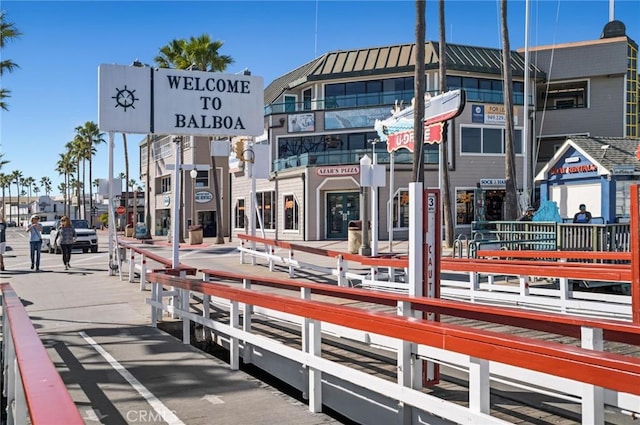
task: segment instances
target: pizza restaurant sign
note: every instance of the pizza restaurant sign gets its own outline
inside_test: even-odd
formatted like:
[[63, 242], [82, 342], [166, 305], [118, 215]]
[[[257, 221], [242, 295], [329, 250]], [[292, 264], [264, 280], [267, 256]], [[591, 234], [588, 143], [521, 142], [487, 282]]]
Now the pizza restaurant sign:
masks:
[[360, 174], [360, 166], [351, 165], [349, 166], [342, 166], [324, 167], [320, 167], [316, 168], [316, 175], [323, 177], [349, 176]]

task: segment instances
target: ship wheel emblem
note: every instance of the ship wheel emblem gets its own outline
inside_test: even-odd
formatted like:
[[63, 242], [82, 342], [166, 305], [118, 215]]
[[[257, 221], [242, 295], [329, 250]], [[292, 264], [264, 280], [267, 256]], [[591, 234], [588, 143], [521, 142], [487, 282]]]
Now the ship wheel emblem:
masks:
[[134, 96], [135, 90], [129, 90], [125, 84], [124, 89], [120, 89], [116, 88], [117, 94], [111, 98], [116, 99], [116, 108], [120, 107], [124, 108], [125, 113], [128, 107], [135, 109], [134, 102], [140, 100]]

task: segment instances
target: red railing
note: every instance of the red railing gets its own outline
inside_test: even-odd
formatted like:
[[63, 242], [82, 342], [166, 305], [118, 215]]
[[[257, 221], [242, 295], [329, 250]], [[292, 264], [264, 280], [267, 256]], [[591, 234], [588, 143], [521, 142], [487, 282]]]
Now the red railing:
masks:
[[[247, 290], [220, 283], [211, 283], [157, 273], [152, 273], [149, 278], [154, 283], [178, 288], [281, 312], [415, 343], [429, 346], [571, 379], [630, 394], [640, 395], [640, 359], [624, 355], [590, 350], [553, 342], [549, 342], [467, 327], [398, 316], [324, 302], [308, 300]], [[640, 328], [627, 323], [610, 321], [591, 321], [580, 318], [563, 316], [556, 318], [567, 327], [579, 328], [583, 326], [609, 329], [628, 341], [638, 342]], [[483, 308], [485, 316], [494, 315], [504, 318], [508, 315], [513, 320], [515, 314], [521, 322], [533, 320], [532, 313], [495, 307], [477, 306], [473, 308]], [[434, 303], [443, 303], [439, 310], [447, 315], [454, 311], [446, 307], [451, 301], [408, 297], [414, 305], [420, 306], [429, 311], [434, 311]], [[397, 295], [372, 294], [365, 297], [372, 299], [380, 298], [385, 300], [398, 299]], [[336, 288], [343, 292], [363, 295], [364, 291], [350, 288]], [[541, 318], [549, 315], [537, 314]]]
[[3, 359], [5, 390], [7, 395], [8, 413], [7, 423], [24, 424], [28, 415], [31, 425], [85, 424], [65, 385], [48, 355], [20, 299], [9, 284], [1, 283], [0, 288], [2, 293], [4, 353]]

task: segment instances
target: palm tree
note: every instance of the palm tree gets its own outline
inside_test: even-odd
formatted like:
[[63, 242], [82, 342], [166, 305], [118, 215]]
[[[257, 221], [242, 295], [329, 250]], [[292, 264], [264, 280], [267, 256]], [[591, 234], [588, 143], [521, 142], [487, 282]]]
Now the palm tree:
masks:
[[[448, 145], [447, 134], [448, 124], [446, 121], [442, 130], [442, 140], [440, 148], [441, 155], [440, 164], [442, 175], [442, 200], [445, 232], [444, 239], [446, 247], [452, 247], [454, 238], [454, 226], [451, 199], [450, 179], [448, 165]], [[439, 67], [440, 89], [442, 93], [448, 91], [446, 74], [447, 70], [446, 62], [445, 11], [445, 5], [444, 0], [438, 0], [439, 27]]]
[[85, 140], [79, 135], [77, 133], [72, 141], [67, 143], [66, 146], [67, 150], [75, 164], [75, 169], [76, 175], [74, 184], [70, 187], [76, 189], [77, 209], [77, 213], [76, 218], [85, 218], [83, 213], [81, 215], [80, 202], [80, 195], [79, 188], [81, 180], [80, 175], [81, 170], [85, 168], [80, 166], [85, 156]]
[[426, 0], [416, 0], [415, 8], [416, 12], [415, 38], [416, 40], [415, 62], [414, 85], [415, 91], [414, 95], [415, 99], [414, 110], [414, 150], [412, 174], [412, 181], [417, 182], [424, 182], [424, 133], [423, 124], [425, 104], [424, 96], [425, 92], [425, 20]]
[[32, 193], [33, 183], [34, 185], [35, 179], [32, 177], [27, 177], [23, 179], [22, 180], [21, 184], [22, 182], [23, 187], [26, 187], [28, 191], [28, 211], [29, 215], [32, 211], [30, 209]]
[[[174, 40], [160, 49], [160, 55], [155, 58], [156, 64], [162, 68], [175, 68], [180, 69], [195, 68], [202, 71], [211, 72], [221, 72], [226, 70], [227, 66], [233, 63], [232, 57], [218, 54], [223, 45], [223, 41], [213, 41], [207, 33], [197, 37], [191, 37], [188, 41], [184, 39]], [[211, 155], [211, 169], [213, 173], [214, 194], [216, 201], [216, 244], [224, 244], [222, 216], [222, 206], [215, 157]], [[183, 238], [184, 232], [182, 228], [183, 220], [177, 216], [178, 223], [173, 222], [181, 227], [180, 238]], [[183, 187], [179, 189], [183, 192]], [[180, 180], [184, 183], [184, 179]]]
[[[2, 189], [2, 214], [6, 217], [4, 209], [5, 207], [5, 189], [9, 188], [10, 190], [10, 182], [11, 184], [10, 176], [3, 173], [0, 173], [0, 186]], [[11, 196], [9, 191], [9, 197]], [[11, 211], [11, 209], [8, 210]]]
[[20, 186], [21, 178], [23, 177], [22, 172], [18, 170], [14, 170], [11, 174], [11, 181], [16, 184], [17, 194], [17, 204], [18, 216], [17, 220], [19, 226], [20, 224]]
[[49, 196], [52, 191], [52, 183], [50, 178], [46, 176], [40, 179], [40, 184], [41, 186], [44, 190], [46, 195]]
[[501, 10], [500, 17], [501, 23], [503, 83], [505, 115], [505, 220], [514, 220], [518, 218], [517, 183], [515, 169], [515, 162], [513, 110], [512, 87], [511, 55], [507, 21], [507, 0], [501, 0]]
[[[16, 29], [13, 23], [6, 21], [6, 12], [0, 10], [0, 50], [3, 49], [6, 43], [15, 39], [21, 35], [20, 31]], [[0, 53], [0, 77], [6, 72], [11, 72], [20, 66], [8, 59], [3, 59]], [[10, 91], [0, 87], [0, 109], [8, 110], [8, 107], [4, 99], [10, 97]]]
[[[71, 154], [68, 152], [64, 154], [59, 154], [59, 159], [57, 163], [56, 171], [64, 176], [64, 183], [63, 183], [57, 187], [63, 194], [64, 202], [65, 206], [64, 211], [65, 215], [70, 216], [69, 198], [70, 182], [70, 176], [75, 170], [74, 162]], [[61, 185], [64, 190], [60, 189]]]
[[[85, 139], [87, 151], [86, 152], [89, 163], [89, 181], [93, 182], [92, 171], [92, 159], [95, 154], [97, 146], [107, 142], [104, 138], [104, 133], [101, 133], [96, 123], [92, 121], [88, 121], [82, 126], [76, 127], [75, 131], [82, 137]], [[91, 185], [89, 185], [89, 201], [90, 211], [93, 211], [93, 199]], [[93, 225], [93, 217], [92, 215], [90, 224]]]
[[66, 216], [67, 212], [67, 205], [66, 201], [67, 197], [67, 184], [63, 182], [63, 183], [58, 184], [57, 188], [59, 192], [63, 194], [64, 204], [64, 213]]
[[[5, 188], [8, 184], [9, 183], [4, 180], [6, 180], [6, 176], [4, 173], [0, 173], [0, 185], [2, 188], [2, 209], [1, 207], [0, 212], [3, 216], [4, 214], [5, 200]], [[3, 158], [4, 154], [0, 152], [0, 170], [6, 165], [11, 161], [5, 160]]]

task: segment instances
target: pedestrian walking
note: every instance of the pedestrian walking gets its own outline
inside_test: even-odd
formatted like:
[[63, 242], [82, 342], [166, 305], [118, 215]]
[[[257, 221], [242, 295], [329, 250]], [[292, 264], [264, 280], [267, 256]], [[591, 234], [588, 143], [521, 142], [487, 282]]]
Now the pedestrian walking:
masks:
[[31, 270], [36, 269], [34, 270], [39, 271], [40, 261], [41, 256], [42, 238], [41, 231], [42, 233], [42, 227], [39, 222], [39, 217], [36, 215], [31, 215], [30, 223], [25, 232], [29, 233], [30, 250]]
[[2, 214], [0, 214], [0, 271], [5, 271], [4, 259], [3, 257], [5, 252], [6, 246], [6, 232], [7, 224]]
[[65, 270], [68, 270], [70, 267], [70, 261], [72, 246], [75, 241], [76, 237], [76, 232], [71, 223], [68, 217], [64, 216], [61, 219], [61, 225], [57, 233], [55, 242], [57, 246], [60, 246], [62, 253], [62, 259], [65, 266]]

